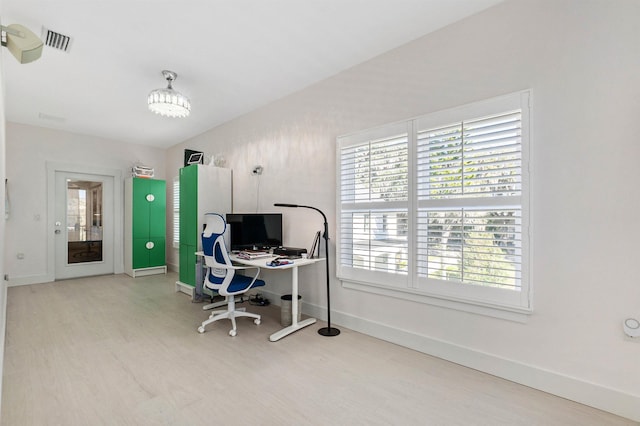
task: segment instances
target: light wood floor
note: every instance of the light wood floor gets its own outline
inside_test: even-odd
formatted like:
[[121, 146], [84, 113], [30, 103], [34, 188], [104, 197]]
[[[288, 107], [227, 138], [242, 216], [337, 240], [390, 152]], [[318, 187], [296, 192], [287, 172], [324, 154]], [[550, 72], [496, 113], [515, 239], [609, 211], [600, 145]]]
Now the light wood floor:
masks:
[[192, 304], [188, 296], [174, 291], [175, 274], [133, 278], [120, 275], [8, 288], [7, 336], [4, 366], [1, 424], [7, 425], [367, 425], [632, 425], [631, 421], [345, 329], [340, 336], [331, 338], [318, 336], [316, 324], [272, 344], [267, 337], [279, 328], [279, 307], [247, 306], [249, 310], [263, 315], [262, 325], [257, 326], [248, 318], [239, 319], [237, 338], [228, 337], [229, 321], [210, 324], [206, 333], [198, 335], [196, 328], [207, 316], [199, 304]]

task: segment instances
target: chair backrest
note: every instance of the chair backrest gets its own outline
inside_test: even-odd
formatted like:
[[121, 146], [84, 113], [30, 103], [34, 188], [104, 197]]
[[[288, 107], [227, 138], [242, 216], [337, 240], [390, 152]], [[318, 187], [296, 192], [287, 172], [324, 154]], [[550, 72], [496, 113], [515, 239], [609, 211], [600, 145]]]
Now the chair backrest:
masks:
[[214, 286], [222, 285], [223, 281], [230, 281], [233, 277], [234, 273], [234, 269], [227, 269], [232, 264], [228, 254], [224, 239], [224, 234], [227, 228], [226, 221], [220, 214], [214, 213], [206, 213], [204, 219], [205, 227], [201, 237], [205, 261], [205, 265], [209, 268], [205, 282]]

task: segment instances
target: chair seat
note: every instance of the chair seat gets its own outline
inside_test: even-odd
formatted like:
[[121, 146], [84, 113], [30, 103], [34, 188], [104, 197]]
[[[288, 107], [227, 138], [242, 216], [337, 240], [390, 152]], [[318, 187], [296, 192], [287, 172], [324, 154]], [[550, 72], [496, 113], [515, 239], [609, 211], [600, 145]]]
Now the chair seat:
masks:
[[[265, 282], [260, 279], [256, 279], [252, 286], [248, 287], [253, 278], [244, 275], [236, 274], [233, 278], [228, 288], [229, 293], [234, 293], [256, 287], [265, 286]], [[216, 282], [212, 282], [212, 284], [220, 284]]]

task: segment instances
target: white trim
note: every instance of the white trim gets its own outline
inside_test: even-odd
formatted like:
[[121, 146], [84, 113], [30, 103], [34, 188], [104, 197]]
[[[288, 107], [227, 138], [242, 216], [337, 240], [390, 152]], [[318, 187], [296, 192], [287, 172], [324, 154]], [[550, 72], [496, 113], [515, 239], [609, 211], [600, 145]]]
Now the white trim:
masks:
[[193, 299], [195, 294], [195, 287], [180, 281], [176, 281], [175, 286], [175, 291], [177, 292], [181, 292], [188, 295]]
[[154, 275], [161, 274], [167, 274], [167, 265], [162, 265], [164, 266], [159, 266], [142, 268], [132, 269], [132, 277], [134, 278], [144, 276]]
[[[2, 295], [0, 298], [1, 303], [0, 310], [0, 332], [2, 337], [0, 340], [0, 375], [3, 375], [4, 371], [4, 360], [5, 350], [7, 343], [7, 335], [6, 331], [7, 327], [7, 309], [8, 287], [5, 283], [7, 282], [3, 280], [0, 289]], [[0, 395], [4, 390], [2, 384], [0, 382]], [[4, 263], [2, 263], [2, 267], [0, 267], [0, 271], [4, 272]], [[2, 231], [0, 229], [0, 235], [4, 235]], [[0, 254], [4, 253], [0, 249]], [[2, 408], [0, 404], [0, 413]], [[0, 77], [2, 74], [0, 71]], [[2, 137], [2, 143], [4, 140]]]
[[365, 283], [343, 280], [342, 286], [349, 289], [416, 302], [467, 312], [522, 323], [526, 323], [531, 313], [531, 309], [521, 308], [517, 306], [507, 307], [503, 305], [497, 306], [481, 301], [471, 301], [468, 299], [461, 299], [457, 300], [452, 296], [445, 296], [438, 294], [433, 294], [422, 291], [409, 288], [389, 288], [389, 286], [377, 285], [369, 282]]
[[114, 246], [113, 251], [114, 273], [117, 274], [124, 273], [123, 240], [123, 180], [121, 170], [104, 168], [81, 164], [76, 164], [46, 161], [47, 177], [47, 266], [46, 273], [47, 281], [41, 282], [51, 282], [55, 280], [55, 247], [54, 230], [55, 207], [54, 202], [55, 196], [55, 172], [66, 172], [110, 176], [112, 176], [114, 183]]
[[52, 282], [48, 274], [40, 274], [38, 275], [30, 275], [14, 277], [12, 276], [9, 277], [9, 281], [7, 281], [7, 287], [16, 287], [26, 285], [45, 283]]
[[[640, 394], [633, 394], [594, 383], [536, 366], [523, 363], [452, 343], [396, 328], [340, 312], [332, 311], [332, 319], [336, 326], [342, 326], [361, 333], [471, 368], [517, 383], [627, 418], [640, 422]], [[305, 312], [317, 318], [326, 317], [326, 310], [304, 302]]]
[[[383, 139], [400, 135], [404, 135], [411, 131], [409, 120], [403, 120], [398, 122], [392, 123], [361, 131], [339, 136], [338, 139], [341, 139], [341, 148], [360, 145], [369, 142], [375, 142]], [[340, 150], [337, 150], [337, 158], [340, 159]]]

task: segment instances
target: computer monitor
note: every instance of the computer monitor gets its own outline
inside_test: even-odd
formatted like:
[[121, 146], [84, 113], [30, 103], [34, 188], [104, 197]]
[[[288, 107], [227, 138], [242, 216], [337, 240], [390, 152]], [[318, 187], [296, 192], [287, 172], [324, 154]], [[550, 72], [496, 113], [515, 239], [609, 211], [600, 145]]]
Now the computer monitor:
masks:
[[232, 251], [239, 251], [249, 249], [254, 249], [263, 250], [282, 246], [283, 239], [282, 232], [282, 214], [278, 213], [249, 213], [245, 214], [237, 213], [228, 213], [226, 217], [229, 235], [229, 249]]

